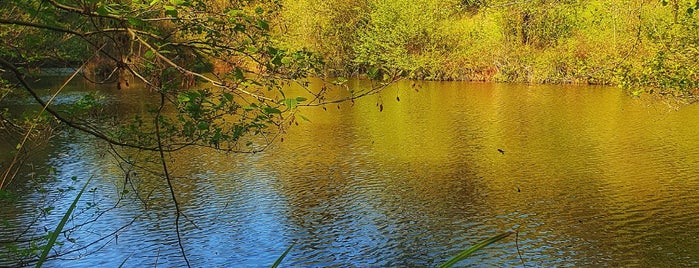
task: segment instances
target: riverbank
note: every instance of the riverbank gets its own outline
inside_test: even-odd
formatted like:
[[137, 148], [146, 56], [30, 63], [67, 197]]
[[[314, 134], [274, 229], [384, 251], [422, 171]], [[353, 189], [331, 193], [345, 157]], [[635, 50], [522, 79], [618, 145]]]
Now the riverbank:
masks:
[[[326, 73], [345, 76], [361, 74], [369, 65], [406, 71], [412, 79], [514, 82], [564, 84], [590, 84], [619, 85], [636, 94], [646, 92], [685, 97], [693, 95], [699, 87], [699, 64], [694, 59], [699, 58], [699, 15], [693, 12], [694, 2], [678, 0], [666, 5], [659, 1], [592, 0], [586, 1], [529, 1], [514, 3], [503, 1], [438, 1], [431, 0], [405, 1], [400, 0], [373, 1], [334, 0], [318, 4], [314, 1], [285, 1], [280, 17], [280, 38], [287, 45], [294, 48], [309, 48], [321, 54], [326, 60]], [[315, 16], [304, 16], [310, 10]]]

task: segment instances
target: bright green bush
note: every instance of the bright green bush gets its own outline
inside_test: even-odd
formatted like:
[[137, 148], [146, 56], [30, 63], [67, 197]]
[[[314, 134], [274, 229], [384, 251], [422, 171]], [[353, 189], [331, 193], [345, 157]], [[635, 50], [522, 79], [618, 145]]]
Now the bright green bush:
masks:
[[[462, 80], [545, 83], [616, 84], [640, 92], [644, 89], [675, 95], [687, 95], [697, 90], [699, 28], [697, 24], [699, 0], [646, 1], [622, 0], [541, 0], [514, 2], [502, 0], [482, 1], [390, 0], [382, 1], [334, 0], [317, 3], [306, 0], [285, 3], [286, 22], [285, 39], [297, 46], [308, 46], [325, 56], [331, 73], [356, 73], [368, 66], [380, 65], [388, 68], [408, 71], [413, 79]], [[314, 16], [301, 15], [310, 11]]]

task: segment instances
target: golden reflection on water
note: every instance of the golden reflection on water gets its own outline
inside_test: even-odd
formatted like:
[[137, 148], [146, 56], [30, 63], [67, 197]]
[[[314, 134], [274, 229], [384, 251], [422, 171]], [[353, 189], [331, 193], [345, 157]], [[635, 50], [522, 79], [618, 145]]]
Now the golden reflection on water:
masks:
[[[299, 266], [359, 263], [378, 266], [432, 266], [454, 250], [476, 243], [476, 238], [515, 228], [520, 232], [520, 245], [528, 266], [646, 266], [699, 265], [699, 227], [695, 220], [699, 214], [699, 137], [699, 106], [693, 104], [672, 112], [665, 104], [645, 99], [633, 99], [617, 89], [606, 87], [554, 86], [445, 82], [420, 82], [402, 81], [380, 93], [348, 103], [323, 107], [304, 107], [299, 111], [312, 122], [301, 121], [263, 154], [229, 155], [195, 147], [167, 156], [178, 198], [189, 218], [199, 221], [200, 228], [184, 224], [193, 233], [192, 252], [206, 255], [209, 250], [228, 251], [224, 247], [209, 249], [217, 241], [238, 245], [241, 251], [254, 251], [259, 243], [282, 249], [293, 241], [299, 243], [294, 263]], [[149, 208], [171, 216], [172, 208], [164, 179], [146, 174], [135, 174], [133, 178], [142, 193], [154, 191]], [[520, 265], [513, 243], [507, 241], [473, 260], [503, 266]], [[88, 172], [104, 173], [103, 182], [119, 186], [123, 175], [119, 168], [94, 160], [99, 167]], [[105, 158], [91, 147], [78, 147], [84, 160]], [[130, 107], [142, 112], [144, 104], [132, 103]], [[251, 254], [240, 257], [239, 261], [255, 259]], [[287, 96], [304, 95], [291, 89]], [[153, 167], [157, 167], [157, 156], [151, 155]], [[369, 86], [355, 80], [351, 86]], [[168, 226], [167, 222], [151, 219], [159, 225]]]
[[[387, 196], [398, 195], [403, 202], [420, 201], [429, 216], [440, 217], [445, 212], [458, 214], [470, 204], [476, 206], [477, 213], [497, 217], [501, 215], [525, 215], [530, 218], [504, 220], [527, 234], [524, 239], [558, 239], [565, 242], [548, 246], [569, 248], [562, 253], [567, 259], [579, 254], [610, 256], [627, 259], [617, 263], [646, 265], [668, 260], [674, 254], [696, 259], [698, 247], [694, 246], [666, 255], [646, 246], [652, 244], [673, 245], [678, 234], [674, 233], [678, 228], [662, 225], [668, 221], [689, 230], [686, 216], [699, 214], [698, 196], [685, 189], [697, 186], [699, 162], [699, 139], [691, 135], [699, 127], [699, 112], [696, 106], [687, 106], [676, 112], [663, 104], [644, 99], [632, 99], [618, 90], [602, 87], [509, 85], [456, 83], [422, 83], [416, 92], [406, 81], [376, 96], [371, 96], [339, 109], [304, 109], [303, 113], [313, 121], [291, 131], [278, 150], [283, 156], [300, 149], [307, 153], [291, 153], [295, 163], [311, 163], [316, 170], [339, 165], [350, 156], [361, 155], [359, 168], [373, 170], [375, 175], [385, 171], [400, 178], [379, 177], [378, 185]], [[352, 173], [355, 167], [348, 166], [342, 173]], [[327, 203], [333, 199], [315, 196]], [[690, 233], [696, 240], [697, 231]], [[289, 180], [299, 179], [291, 175]]]

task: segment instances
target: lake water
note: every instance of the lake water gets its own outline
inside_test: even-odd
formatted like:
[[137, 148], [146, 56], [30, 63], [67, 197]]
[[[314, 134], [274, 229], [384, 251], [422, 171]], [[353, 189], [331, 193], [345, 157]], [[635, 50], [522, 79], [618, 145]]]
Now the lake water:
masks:
[[[439, 265], [463, 249], [504, 231], [519, 232], [478, 252], [460, 264], [483, 267], [533, 267], [628, 266], [661, 267], [699, 266], [699, 105], [677, 106], [656, 100], [634, 98], [613, 87], [571, 86], [542, 86], [448, 82], [411, 82], [403, 81], [379, 94], [336, 106], [304, 108], [301, 113], [312, 121], [301, 121], [264, 153], [231, 155], [203, 149], [189, 149], [170, 156], [178, 197], [186, 218], [181, 218], [184, 248], [193, 267], [268, 267], [293, 243], [281, 267], [429, 267]], [[141, 171], [126, 171], [103, 144], [85, 136], [63, 134], [35, 154], [32, 168], [23, 173], [12, 188], [23, 196], [15, 202], [2, 201], [0, 239], [4, 245], [0, 265], [15, 265], [7, 251], [8, 240], [43, 235], [54, 227], [71, 202], [80, 187], [90, 178], [89, 191], [82, 196], [74, 222], [65, 226], [73, 231], [59, 238], [64, 244], [56, 249], [65, 255], [46, 264], [50, 267], [153, 267], [175, 267], [184, 266], [174, 229], [174, 209], [164, 180]], [[103, 90], [108, 102], [121, 103], [115, 115], [127, 116], [147, 110], [147, 92]], [[77, 83], [64, 99], [85, 91]], [[56, 207], [50, 214], [40, 217], [37, 208]], [[56, 179], [38, 183], [33, 179], [47, 175]], [[117, 193], [126, 191], [122, 200]], [[56, 167], [52, 173], [45, 166]]]

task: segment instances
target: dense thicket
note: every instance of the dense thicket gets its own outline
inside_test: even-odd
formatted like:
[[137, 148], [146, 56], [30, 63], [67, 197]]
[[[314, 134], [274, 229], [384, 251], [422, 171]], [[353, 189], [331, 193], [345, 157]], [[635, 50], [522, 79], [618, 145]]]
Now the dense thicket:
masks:
[[282, 38], [291, 47], [308, 47], [328, 57], [328, 70], [346, 75], [376, 64], [409, 71], [414, 78], [442, 80], [506, 81], [513, 82], [615, 84], [637, 89], [642, 86], [648, 89], [676, 95], [687, 95], [699, 87], [699, 65], [696, 60], [699, 56], [699, 12], [694, 12], [699, 6], [696, 0], [653, 1], [621, 0], [535, 0], [529, 1], [487, 0], [350, 0], [304, 1], [284, 1], [281, 17], [283, 27]]

